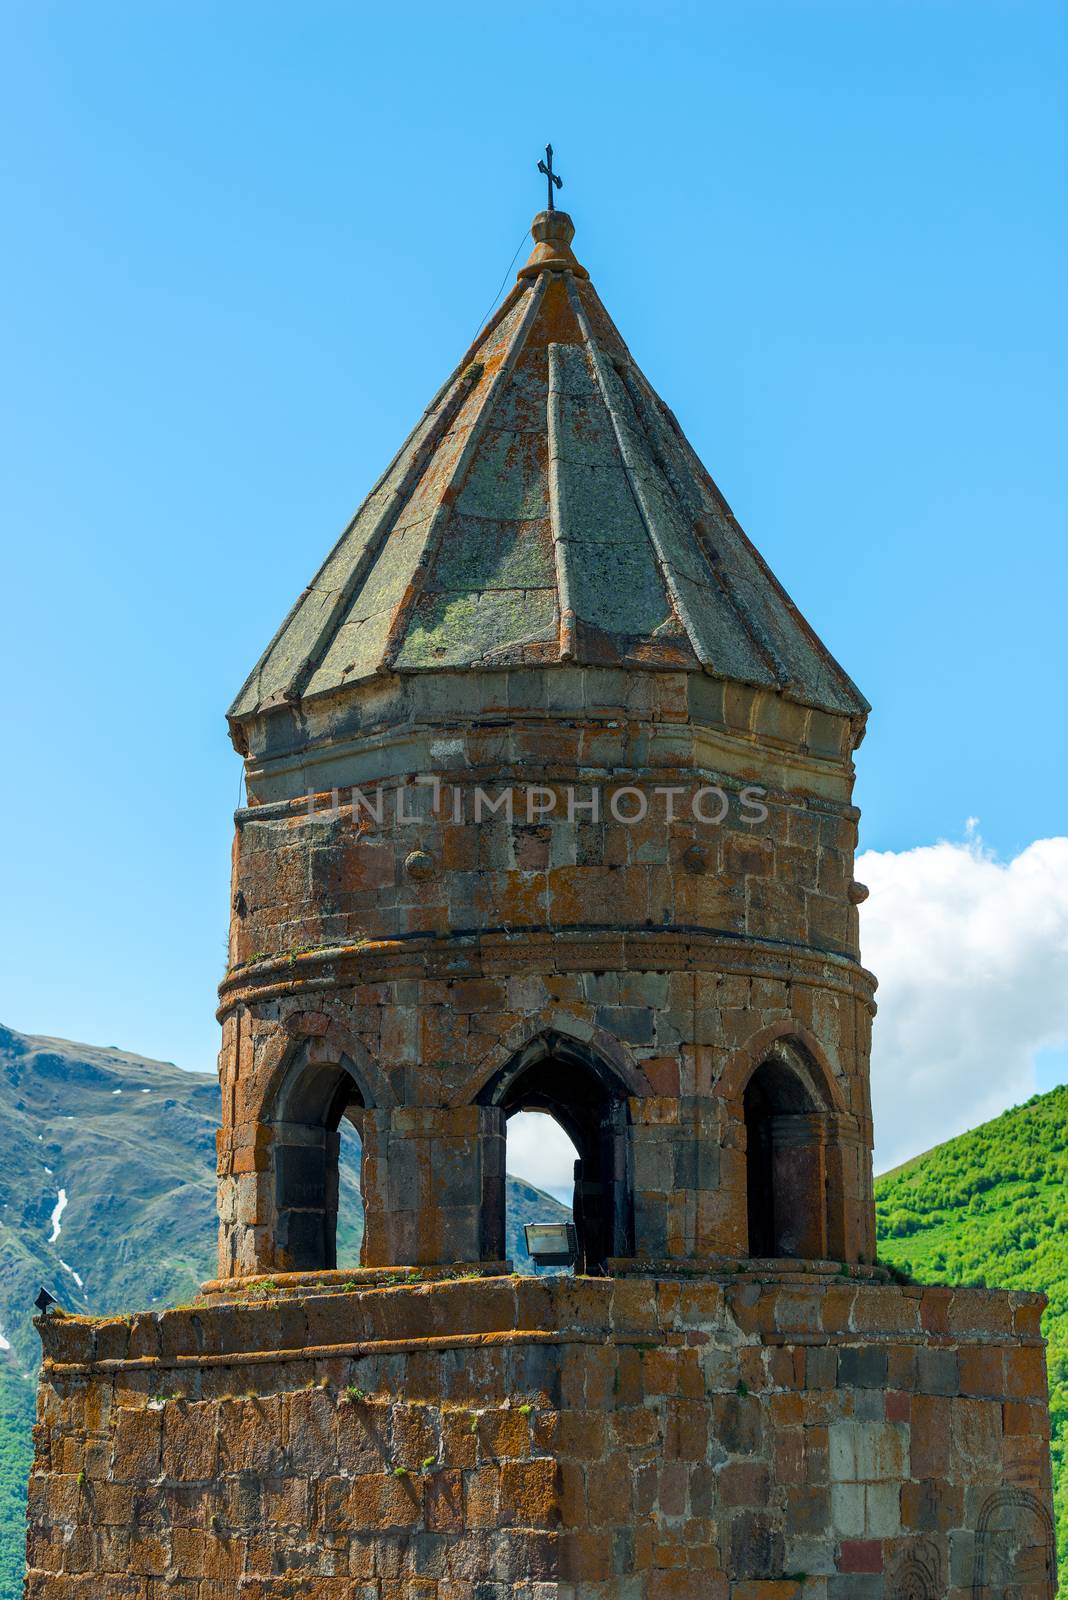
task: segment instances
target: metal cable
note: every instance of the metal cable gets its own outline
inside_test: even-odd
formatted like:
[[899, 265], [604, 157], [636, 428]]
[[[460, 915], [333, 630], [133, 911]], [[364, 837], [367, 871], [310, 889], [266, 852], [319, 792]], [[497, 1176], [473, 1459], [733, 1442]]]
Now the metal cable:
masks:
[[508, 277], [529, 234], [529, 229], [525, 228], [511, 261], [503, 276], [500, 284], [486, 312], [480, 320], [475, 333], [475, 339], [485, 325], [493, 311], [507, 282]]

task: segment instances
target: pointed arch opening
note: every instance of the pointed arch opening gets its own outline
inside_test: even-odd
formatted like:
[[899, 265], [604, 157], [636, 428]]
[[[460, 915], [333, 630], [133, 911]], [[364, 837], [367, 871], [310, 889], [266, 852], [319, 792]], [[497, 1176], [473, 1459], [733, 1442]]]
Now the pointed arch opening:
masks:
[[801, 1055], [784, 1047], [764, 1059], [752, 1073], [743, 1093], [743, 1110], [746, 1139], [746, 1189], [749, 1256], [756, 1258], [825, 1259], [837, 1230], [831, 1219], [836, 1209], [830, 1189], [826, 1144], [827, 1102], [818, 1077]]
[[[628, 1133], [628, 1089], [612, 1067], [588, 1048], [559, 1034], [541, 1035], [489, 1081], [479, 1098], [481, 1104], [495, 1107], [501, 1115], [499, 1132], [504, 1145], [501, 1173], [507, 1169], [507, 1124], [520, 1112], [540, 1112], [553, 1118], [571, 1142], [576, 1153], [571, 1204], [578, 1242], [576, 1272], [600, 1276], [607, 1272], [610, 1259], [632, 1254], [633, 1212]], [[487, 1201], [486, 1231], [488, 1253], [507, 1248], [504, 1182]]]
[[352, 1061], [345, 1054], [326, 1060], [321, 1047], [304, 1045], [297, 1051], [280, 1085], [271, 1122], [274, 1187], [275, 1254], [279, 1266], [286, 1271], [313, 1271], [358, 1264], [362, 1256], [363, 1220], [363, 1118], [369, 1102]]

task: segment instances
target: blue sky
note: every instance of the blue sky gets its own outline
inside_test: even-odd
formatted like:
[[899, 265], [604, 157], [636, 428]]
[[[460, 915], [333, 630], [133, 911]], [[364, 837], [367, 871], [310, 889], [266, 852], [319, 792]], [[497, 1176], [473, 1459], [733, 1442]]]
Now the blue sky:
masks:
[[[580, 254], [639, 362], [677, 414], [756, 545], [876, 707], [858, 762], [864, 848], [893, 854], [964, 837], [969, 816], [999, 860], [1065, 831], [1065, 598], [1068, 9], [1036, 0], [874, 3], [411, 5], [50, 3], [0, 6], [5, 68], [0, 125], [4, 173], [1, 321], [6, 703], [1, 1019], [16, 1027], [118, 1045], [210, 1070], [216, 1049], [213, 994], [224, 964], [230, 837], [240, 773], [222, 712], [291, 601], [481, 322], [543, 193], [535, 161], [552, 139]], [[1063, 1039], [1038, 1039], [1045, 1074], [1063, 1075]]]

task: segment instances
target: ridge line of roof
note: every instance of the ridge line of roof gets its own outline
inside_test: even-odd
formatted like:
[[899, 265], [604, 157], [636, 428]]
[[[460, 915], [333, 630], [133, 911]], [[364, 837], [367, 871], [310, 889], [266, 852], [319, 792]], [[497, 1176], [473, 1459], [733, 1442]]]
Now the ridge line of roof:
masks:
[[[352, 532], [363, 510], [388, 480], [422, 426], [441, 404], [470, 366], [473, 356], [499, 326], [522, 296], [534, 287], [528, 279], [516, 283], [476, 335], [460, 360], [436, 391], [387, 464], [368, 489], [321, 562], [311, 582], [304, 586], [285, 614], [225, 713], [234, 737], [236, 718], [252, 713], [241, 708], [248, 693], [255, 683], [256, 710], [261, 710], [259, 686], [263, 671], [311, 592], [319, 575], [339, 553]], [[310, 682], [325, 653], [323, 642], [328, 625], [324, 623], [318, 631], [316, 644], [287, 686], [287, 693], [301, 695], [299, 684]], [[345, 604], [349, 603], [373, 562], [373, 558], [357, 564], [344, 588], [349, 591]], [[393, 520], [398, 516], [404, 499], [410, 498], [414, 482], [397, 505]], [[375, 538], [374, 554], [380, 553], [384, 538]], [[430, 434], [418, 453], [420, 461], [430, 442]], [[330, 628], [337, 620], [332, 606]], [[441, 439], [438, 434], [433, 440], [432, 450]], [[391, 528], [386, 528], [384, 536], [388, 538]]]
[[579, 325], [590, 351], [596, 380], [614, 436], [624, 475], [676, 615], [688, 639], [695, 656], [702, 666], [711, 664], [702, 644], [696, 627], [675, 581], [675, 575], [658, 534], [654, 529], [648, 505], [631, 463], [603, 367], [604, 356], [600, 349], [574, 283], [569, 273], [568, 291]]
[[[475, 375], [465, 384], [465, 371], [459, 371], [439, 394], [444, 400], [397, 487], [384, 507], [347, 579], [335, 593], [329, 609], [320, 621], [315, 640], [301, 664], [292, 675], [285, 694], [286, 698], [299, 698], [321, 663], [337, 626], [377, 560], [403, 509], [407, 505], [429, 462], [477, 382]], [[345, 533], [350, 532], [363, 508], [370, 502], [388, 475], [388, 470], [365, 498]], [[432, 403], [406, 441], [407, 445], [419, 427], [434, 410]], [[403, 452], [404, 446], [390, 466], [395, 467]]]
[[[690, 517], [681, 501], [670, 464], [665, 458], [659, 465], [682, 514], [690, 527], [716, 587], [759, 653], [763, 656], [774, 679], [784, 688], [791, 685], [790, 671], [746, 601], [726, 580], [721, 562], [711, 556], [704, 519]], [[655, 449], [656, 440], [650, 429], [650, 421], [654, 428], [663, 424], [657, 414], [657, 394], [639, 366], [632, 361], [629, 372], [620, 376], [634, 404], [636, 393], [640, 398], [640, 404], [635, 404], [635, 409]]]
[[562, 505], [559, 450], [562, 437], [562, 392], [553, 388], [552, 377], [555, 364], [559, 365], [559, 356], [554, 354], [557, 346], [551, 342], [548, 346], [548, 362], [549, 378], [547, 399], [548, 483], [549, 515], [560, 610], [558, 641], [561, 660], [567, 662], [575, 661], [577, 624], [573, 601], [569, 551], [563, 523], [564, 509]]
[[500, 363], [486, 390], [458, 457], [449, 474], [431, 518], [425, 544], [403, 595], [391, 620], [381, 652], [381, 672], [392, 671], [416, 600], [423, 587], [426, 575], [439, 548], [442, 528], [451, 516], [456, 496], [454, 486], [462, 484], [484, 434], [495, 400], [511, 377], [517, 358], [524, 345], [545, 293], [545, 275], [539, 275], [529, 296], [529, 302], [510, 336]]
[[[685, 433], [680, 426], [678, 435], [687, 455], [718, 501], [733, 531], [745, 545], [765, 578], [775, 590], [812, 649], [829, 663], [832, 670], [856, 699], [857, 709], [853, 714], [867, 715], [872, 709], [870, 703], [837, 658], [830, 650], [775, 574], [755, 544], [747, 534]], [[796, 694], [801, 686], [795, 686]]]
[[[529, 280], [516, 281], [505, 298], [480, 329], [457, 365], [452, 375], [442, 389], [446, 389], [472, 360], [485, 342], [495, 331], [524, 294], [530, 291], [533, 286]], [[431, 405], [435, 404], [443, 390], [440, 390]]]

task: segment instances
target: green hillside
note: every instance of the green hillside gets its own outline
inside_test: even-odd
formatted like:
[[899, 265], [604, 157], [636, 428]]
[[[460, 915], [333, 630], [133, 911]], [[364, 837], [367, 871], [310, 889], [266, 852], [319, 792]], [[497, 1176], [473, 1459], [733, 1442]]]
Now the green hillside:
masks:
[[5, 1600], [16, 1600], [21, 1595], [24, 1561], [26, 1484], [32, 1459], [31, 1430], [34, 1412], [33, 1392], [27, 1382], [0, 1370], [0, 1596]]
[[1068, 1571], [1068, 1085], [1042, 1095], [884, 1175], [876, 1184], [879, 1256], [923, 1282], [961, 1283], [1043, 1291], [1050, 1297], [1043, 1327], [1047, 1338], [1054, 1434], [1053, 1459], [1060, 1563]]

